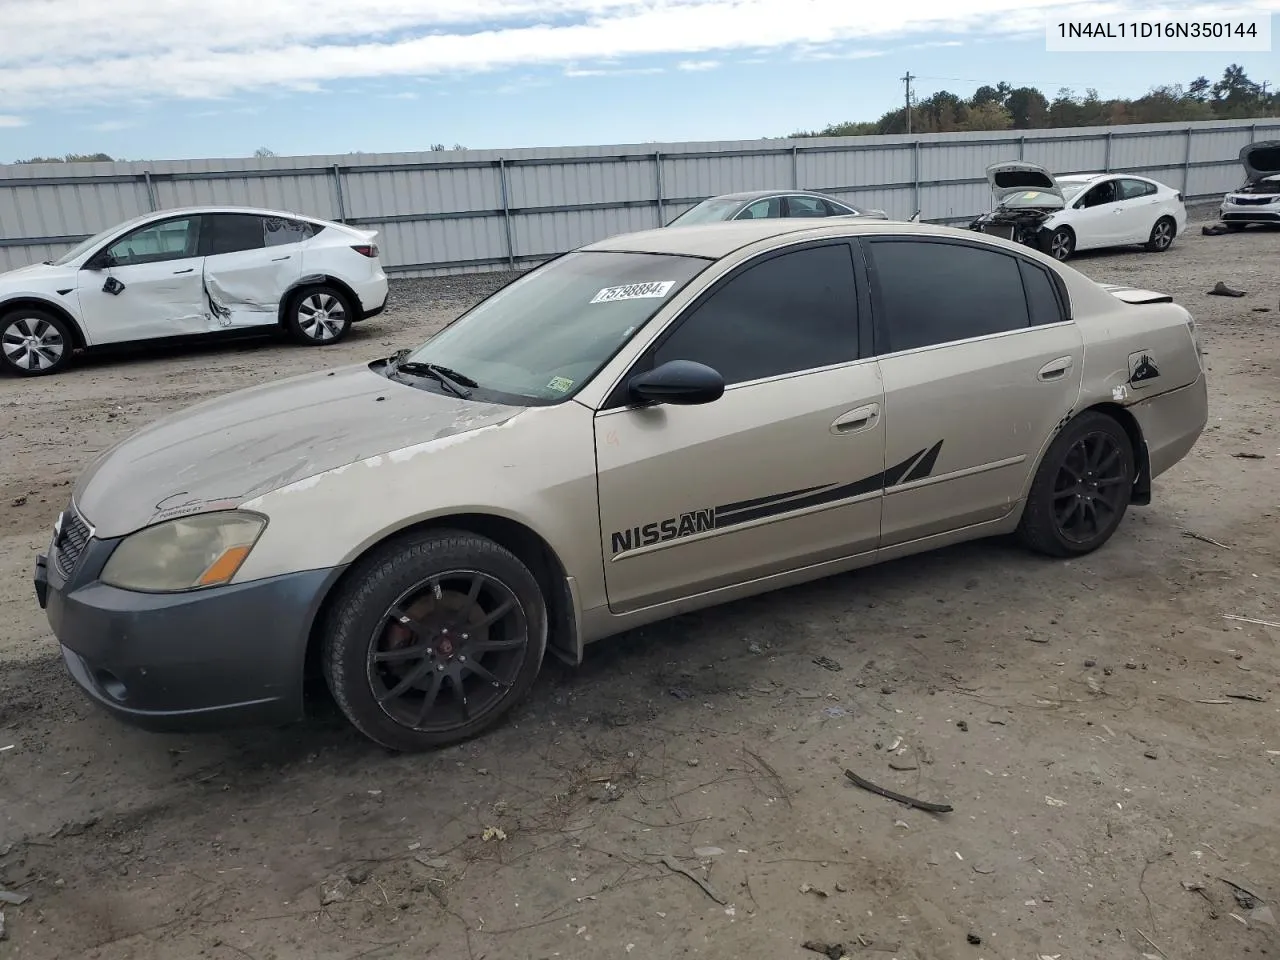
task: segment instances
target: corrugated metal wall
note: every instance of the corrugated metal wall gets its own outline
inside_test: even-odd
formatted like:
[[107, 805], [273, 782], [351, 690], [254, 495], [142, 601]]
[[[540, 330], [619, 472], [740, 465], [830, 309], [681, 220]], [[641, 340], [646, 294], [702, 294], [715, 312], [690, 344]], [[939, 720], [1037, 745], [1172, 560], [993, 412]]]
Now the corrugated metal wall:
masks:
[[920, 209], [925, 220], [960, 222], [991, 205], [983, 169], [994, 161], [1024, 158], [1059, 172], [1122, 171], [1152, 176], [1197, 199], [1217, 196], [1240, 184], [1238, 152], [1247, 143], [1280, 135], [1280, 121], [1245, 121], [885, 137], [833, 138], [396, 154], [359, 154], [287, 158], [0, 166], [0, 271], [58, 256], [77, 240], [149, 211], [192, 205], [237, 204], [282, 209], [378, 229], [387, 269], [401, 275], [424, 275], [492, 269], [536, 261], [603, 237], [661, 225], [706, 196], [742, 190], [798, 187], [823, 191], [904, 219]]

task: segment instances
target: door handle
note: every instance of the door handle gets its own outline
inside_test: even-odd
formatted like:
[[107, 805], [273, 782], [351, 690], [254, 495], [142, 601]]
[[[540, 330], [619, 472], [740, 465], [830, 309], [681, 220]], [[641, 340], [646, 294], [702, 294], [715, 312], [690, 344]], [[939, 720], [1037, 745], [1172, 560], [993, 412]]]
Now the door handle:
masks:
[[277, 262], [286, 260], [290, 259], [291, 255], [287, 255], [280, 257], [276, 258], [272, 258], [272, 262]]
[[174, 275], [192, 273], [194, 270], [193, 266], [192, 268], [188, 268], [174, 271]]
[[838, 435], [844, 435], [857, 432], [870, 427], [878, 420], [880, 408], [878, 403], [871, 403], [847, 412], [838, 417], [831, 425], [831, 433]]
[[1042, 381], [1054, 381], [1062, 378], [1073, 366], [1073, 358], [1069, 356], [1064, 356], [1051, 361], [1042, 366], [1038, 372], [1038, 379]]

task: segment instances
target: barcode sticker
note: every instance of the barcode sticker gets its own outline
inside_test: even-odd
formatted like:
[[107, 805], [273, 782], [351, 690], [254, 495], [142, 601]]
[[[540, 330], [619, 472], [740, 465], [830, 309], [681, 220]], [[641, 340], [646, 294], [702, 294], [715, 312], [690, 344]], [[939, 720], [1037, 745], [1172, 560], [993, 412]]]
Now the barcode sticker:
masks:
[[650, 282], [629, 284], [601, 289], [589, 302], [592, 304], [637, 299], [663, 299], [675, 284], [675, 281], [656, 281]]

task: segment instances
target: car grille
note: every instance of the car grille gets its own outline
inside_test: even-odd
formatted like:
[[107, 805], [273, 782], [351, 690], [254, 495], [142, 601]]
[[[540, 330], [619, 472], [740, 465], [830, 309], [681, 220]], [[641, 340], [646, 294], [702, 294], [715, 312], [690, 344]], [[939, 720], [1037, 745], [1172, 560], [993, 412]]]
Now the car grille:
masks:
[[70, 578], [74, 572], [80, 558], [92, 535], [91, 527], [71, 505], [63, 514], [60, 532], [54, 544], [54, 559], [58, 569], [64, 578]]
[[1233, 198], [1233, 204], [1250, 206], [1257, 205], [1266, 205], [1276, 200], [1275, 196], [1259, 196], [1255, 197], [1237, 196]]

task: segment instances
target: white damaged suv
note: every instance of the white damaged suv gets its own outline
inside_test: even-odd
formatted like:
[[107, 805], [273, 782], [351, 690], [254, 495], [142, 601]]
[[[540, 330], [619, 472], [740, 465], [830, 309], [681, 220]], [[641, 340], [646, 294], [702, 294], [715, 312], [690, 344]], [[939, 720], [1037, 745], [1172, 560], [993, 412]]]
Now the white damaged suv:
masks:
[[135, 218], [83, 240], [59, 258], [0, 274], [0, 369], [23, 376], [52, 374], [65, 369], [74, 351], [146, 341], [237, 336], [281, 329], [306, 345], [326, 345], [342, 340], [354, 323], [383, 311], [389, 290], [373, 231], [269, 209], [234, 207], [195, 207], [161, 211]]

